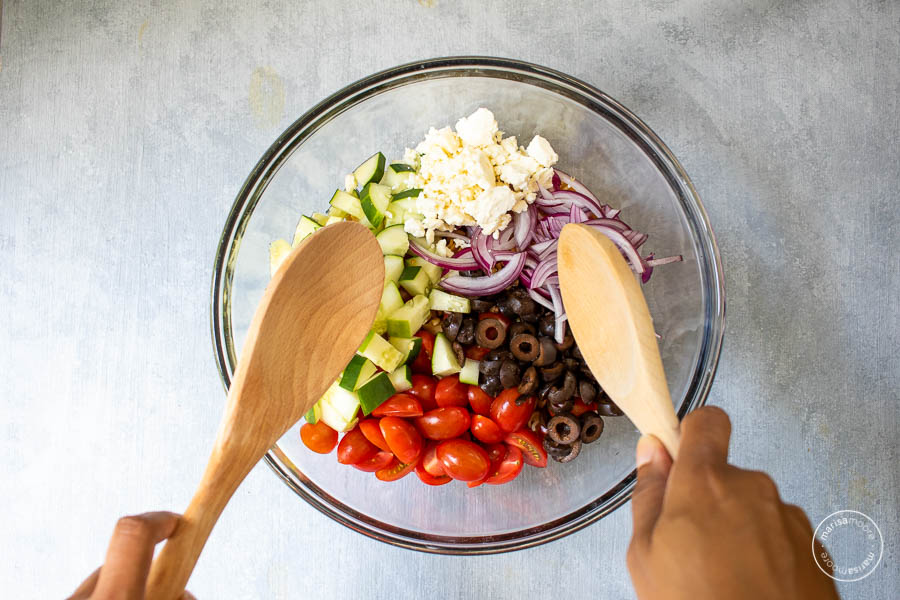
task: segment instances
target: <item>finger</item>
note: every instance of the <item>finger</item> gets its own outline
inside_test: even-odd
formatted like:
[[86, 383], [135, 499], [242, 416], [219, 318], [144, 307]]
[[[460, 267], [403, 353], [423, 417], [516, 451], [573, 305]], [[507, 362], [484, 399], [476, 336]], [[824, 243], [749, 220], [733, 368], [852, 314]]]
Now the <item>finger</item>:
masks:
[[639, 440], [636, 448], [637, 472], [637, 481], [632, 498], [633, 532], [633, 543], [639, 546], [648, 544], [657, 520], [661, 511], [669, 473], [672, 464], [672, 460], [661, 442], [653, 435], [644, 435]]
[[143, 592], [156, 544], [172, 535], [178, 522], [179, 515], [168, 512], [152, 512], [134, 516], [124, 517], [117, 522], [94, 593], [100, 597], [112, 597], [113, 593], [116, 597], [143, 598]]
[[98, 568], [88, 576], [71, 595], [68, 600], [81, 600], [89, 598], [90, 594], [94, 589], [99, 578], [100, 568]]
[[182, 593], [180, 600], [196, 600], [196, 598], [193, 594], [186, 590]]
[[688, 414], [683, 421], [681, 426], [682, 436], [680, 445], [678, 463], [692, 467], [702, 464], [713, 465], [727, 463], [728, 448], [731, 430], [730, 420], [727, 414], [719, 407], [707, 406]]

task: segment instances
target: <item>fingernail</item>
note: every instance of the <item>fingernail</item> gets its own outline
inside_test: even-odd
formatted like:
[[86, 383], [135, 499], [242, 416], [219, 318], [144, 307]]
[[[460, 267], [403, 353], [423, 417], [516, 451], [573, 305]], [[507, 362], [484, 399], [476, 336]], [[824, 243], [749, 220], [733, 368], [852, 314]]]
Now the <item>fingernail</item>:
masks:
[[642, 435], [637, 444], [636, 449], [636, 465], [638, 469], [652, 461], [653, 455], [659, 444], [655, 437], [648, 435]]

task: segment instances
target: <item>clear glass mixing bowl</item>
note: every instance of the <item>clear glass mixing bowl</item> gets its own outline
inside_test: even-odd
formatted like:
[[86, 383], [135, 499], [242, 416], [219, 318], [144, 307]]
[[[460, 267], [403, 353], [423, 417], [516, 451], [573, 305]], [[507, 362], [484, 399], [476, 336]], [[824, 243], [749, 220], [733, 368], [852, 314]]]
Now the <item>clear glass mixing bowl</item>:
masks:
[[[680, 417], [703, 404], [713, 380], [723, 336], [724, 298], [722, 266], [715, 240], [700, 200], [679, 163], [653, 132], [626, 108], [593, 87], [554, 70], [510, 60], [476, 57], [427, 60], [383, 71], [346, 87], [305, 113], [278, 138], [253, 169], [229, 213], [217, 252], [212, 291], [212, 331], [217, 363], [224, 383], [228, 387], [250, 320], [269, 280], [268, 244], [276, 238], [290, 238], [300, 215], [324, 210], [335, 188], [342, 185], [344, 175], [377, 150], [398, 158], [406, 146], [414, 146], [431, 126], [447, 126], [483, 105], [493, 111], [502, 129], [525, 143], [536, 133], [546, 137], [560, 156], [558, 166], [581, 180], [603, 200], [622, 209], [625, 221], [651, 237], [643, 248], [663, 256], [682, 253], [685, 262], [658, 268], [644, 288], [655, 323], [673, 401]], [[358, 532], [392, 544], [430, 552], [460, 554], [489, 553], [519, 549], [561, 537], [605, 516], [629, 499], [635, 480], [633, 450], [639, 434], [625, 417], [607, 419], [604, 435], [570, 464], [550, 463], [546, 469], [527, 468], [510, 484], [470, 489], [458, 483], [437, 487], [424, 486], [414, 475], [392, 483], [379, 482], [374, 476], [336, 463], [335, 455], [317, 455], [304, 448], [296, 425], [265, 458], [285, 483], [317, 509]]]

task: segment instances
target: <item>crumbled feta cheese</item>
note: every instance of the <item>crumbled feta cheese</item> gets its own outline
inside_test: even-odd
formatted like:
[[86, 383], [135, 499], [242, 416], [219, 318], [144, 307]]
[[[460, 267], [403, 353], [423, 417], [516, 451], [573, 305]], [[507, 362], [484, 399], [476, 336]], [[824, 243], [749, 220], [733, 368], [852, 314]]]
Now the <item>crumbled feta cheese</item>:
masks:
[[349, 193], [355, 190], [357, 186], [357, 181], [354, 174], [350, 173], [345, 176], [344, 187], [345, 191]]
[[440, 256], [447, 257], [451, 257], [454, 253], [447, 247], [447, 243], [446, 239], [440, 239], [435, 245], [435, 249], [436, 253]]
[[459, 119], [456, 124], [456, 130], [457, 134], [464, 144], [471, 146], [487, 146], [493, 144], [494, 136], [498, 131], [498, 125], [492, 112], [485, 108], [479, 108], [470, 116]]
[[423, 224], [420, 220], [413, 218], [406, 218], [404, 224], [404, 230], [411, 235], [415, 237], [425, 237], [425, 229]]
[[466, 211], [473, 216], [485, 234], [491, 234], [504, 228], [510, 219], [508, 213], [513, 207], [516, 201], [513, 191], [507, 186], [496, 186], [482, 192], [477, 198], [466, 204]]
[[558, 161], [558, 156], [554, 151], [547, 140], [539, 135], [536, 135], [529, 144], [526, 150], [527, 154], [536, 161], [543, 167], [550, 167]]

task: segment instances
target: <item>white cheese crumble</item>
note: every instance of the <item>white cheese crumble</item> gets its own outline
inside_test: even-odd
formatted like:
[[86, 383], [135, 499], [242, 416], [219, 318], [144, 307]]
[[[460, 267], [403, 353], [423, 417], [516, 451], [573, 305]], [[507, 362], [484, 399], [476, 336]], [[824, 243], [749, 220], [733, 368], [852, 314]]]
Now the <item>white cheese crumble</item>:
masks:
[[522, 212], [536, 197], [538, 183], [549, 188], [552, 180], [552, 165], [557, 162], [558, 156], [544, 137], [535, 136], [526, 149], [519, 146], [515, 135], [504, 138], [491, 110], [481, 108], [457, 121], [455, 131], [448, 126], [441, 129], [430, 128], [424, 139], [414, 150], [406, 148], [403, 161], [418, 168], [410, 183], [423, 190], [416, 199], [416, 209], [422, 218], [406, 218], [403, 228], [410, 234], [433, 243], [435, 230], [449, 231], [460, 226], [479, 226], [484, 233], [496, 236], [512, 221], [511, 212]]

